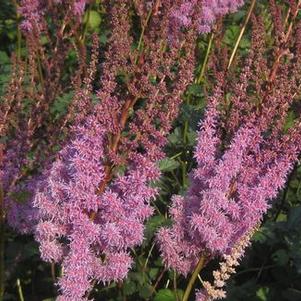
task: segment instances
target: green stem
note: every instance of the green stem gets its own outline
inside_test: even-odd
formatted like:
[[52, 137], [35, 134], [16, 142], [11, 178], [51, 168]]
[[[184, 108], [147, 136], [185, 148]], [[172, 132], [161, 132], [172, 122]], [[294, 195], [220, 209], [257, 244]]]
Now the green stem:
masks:
[[229, 69], [231, 66], [238, 48], [239, 45], [248, 23], [255, 6], [256, 2], [256, 0], [252, 0], [250, 7], [243, 25], [240, 31], [239, 35], [237, 39], [233, 50], [229, 61], [227, 69]]
[[173, 271], [173, 283], [174, 289], [176, 300], [176, 301], [180, 301], [180, 300], [177, 287], [177, 275], [176, 271]]
[[174, 171], [171, 171], [171, 174], [177, 183], [179, 187], [182, 187], [182, 185], [179, 180]]
[[56, 274], [55, 267], [55, 263], [51, 263], [51, 276], [54, 286], [56, 282]]
[[144, 34], [149, 21], [152, 14], [152, 10], [151, 8], [147, 16], [145, 23], [142, 28], [141, 34], [140, 35], [138, 44], [137, 49], [138, 52], [136, 57], [135, 60], [135, 64], [139, 63], [138, 62], [139, 57], [141, 50], [141, 46], [142, 48]]
[[159, 284], [166, 271], [166, 268], [164, 268], [159, 275], [154, 285], [152, 286], [151, 291], [151, 295], [156, 292], [157, 287]]
[[37, 58], [38, 73], [40, 82], [43, 90], [44, 90], [45, 87], [43, 74], [41, 60], [40, 55], [38, 55]]
[[85, 23], [84, 26], [82, 35], [79, 40], [82, 45], [84, 45], [85, 39], [87, 33], [90, 17], [91, 13], [90, 13], [91, 11], [93, 2], [91, 2], [88, 8], [87, 13], [87, 18]]
[[[214, 38], [214, 33], [211, 33], [207, 48], [203, 64], [202, 65], [201, 71], [199, 75], [195, 80], [196, 85], [197, 84], [200, 84], [204, 76], [206, 69], [209, 57], [213, 42]], [[184, 133], [183, 137], [184, 139], [184, 143], [185, 145], [188, 141], [188, 135], [189, 123], [187, 119], [184, 124]], [[187, 103], [189, 106], [190, 100], [188, 98]]]
[[21, 283], [19, 277], [17, 280], [17, 285], [19, 297], [20, 301], [24, 301], [23, 291], [22, 288]]
[[20, 16], [18, 12], [17, 15], [16, 19], [18, 24], [17, 25], [17, 52], [16, 50], [18, 61], [20, 61], [21, 57], [21, 40], [22, 36], [21, 35], [21, 31], [19, 25]]
[[20, 62], [21, 56], [21, 31], [18, 25], [17, 34], [17, 57]]
[[[184, 144], [186, 145], [188, 141], [188, 134], [189, 124], [188, 120], [185, 120], [184, 127], [184, 131], [183, 136]], [[187, 102], [188, 106], [189, 104], [189, 99]]]
[[205, 256], [201, 256], [197, 265], [189, 281], [184, 294], [182, 301], [188, 301], [190, 294], [195, 282], [198, 277], [198, 275], [201, 271], [204, 266], [205, 260]]
[[181, 155], [182, 155], [183, 152], [181, 152], [176, 154], [170, 158], [171, 160], [175, 159]]
[[182, 161], [181, 159], [179, 160], [182, 166], [182, 185], [183, 187], [187, 187], [187, 177], [186, 179], [187, 171], [187, 163], [186, 161]]
[[21, 31], [19, 25], [21, 17], [19, 13], [18, 12], [19, 6], [16, 0], [12, 0], [13, 5], [15, 6], [16, 12], [16, 20], [17, 30], [16, 28], [17, 34], [16, 52], [18, 60], [19, 61], [20, 61], [21, 55]]
[[1, 182], [0, 185], [0, 301], [2, 301], [4, 296], [4, 250], [4, 244], [5, 240], [4, 237], [5, 233], [4, 228], [4, 193], [3, 188]]
[[244, 270], [240, 272], [238, 272], [233, 276], [236, 277], [237, 277], [243, 274], [247, 273], [260, 271], [269, 269], [277, 267], [277, 264], [272, 264], [274, 265], [268, 265], [263, 267], [257, 268], [251, 268]]
[[207, 64], [209, 57], [213, 42], [214, 38], [214, 33], [212, 32], [209, 40], [207, 49], [204, 60], [201, 71], [198, 77], [195, 82], [198, 84], [200, 84], [204, 76], [206, 70]]
[[153, 243], [148, 254], [147, 258], [143, 267], [143, 271], [145, 271], [147, 269], [147, 265], [149, 261], [150, 257], [155, 246], [155, 243]]

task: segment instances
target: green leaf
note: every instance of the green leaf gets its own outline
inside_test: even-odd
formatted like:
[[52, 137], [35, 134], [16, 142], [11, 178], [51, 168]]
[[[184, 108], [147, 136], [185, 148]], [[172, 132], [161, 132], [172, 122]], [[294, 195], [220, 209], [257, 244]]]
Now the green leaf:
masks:
[[252, 241], [256, 242], [263, 243], [267, 240], [267, 236], [263, 233], [260, 231], [258, 231], [253, 235], [252, 240]]
[[181, 128], [179, 127], [178, 127], [169, 135], [168, 139], [170, 143], [176, 145], [181, 143], [182, 136], [181, 132]]
[[295, 113], [292, 111], [291, 111], [287, 114], [286, 121], [284, 127], [284, 131], [286, 131], [290, 129], [294, 124], [294, 122], [296, 118]]
[[262, 301], [267, 301], [267, 297], [269, 290], [269, 288], [265, 287], [260, 288], [256, 293], [256, 296]]
[[139, 290], [139, 296], [145, 299], [149, 298], [152, 294], [153, 290], [152, 286], [148, 284], [144, 284], [143, 287], [142, 286]]
[[99, 39], [100, 43], [104, 45], [107, 43], [108, 38], [106, 33], [101, 33]]
[[180, 163], [174, 159], [166, 158], [159, 162], [159, 167], [162, 172], [167, 172], [172, 171], [176, 169], [180, 166]]
[[286, 222], [287, 220], [287, 215], [282, 213], [281, 213], [277, 216], [277, 220], [275, 221], [280, 222]]
[[57, 98], [50, 109], [51, 114], [53, 114], [55, 119], [59, 119], [62, 116], [67, 113], [67, 109], [72, 100], [73, 96], [73, 92], [68, 92], [70, 93], [66, 93], [61, 96]]
[[131, 281], [136, 281], [138, 284], [143, 285], [144, 281], [144, 277], [143, 272], [130, 272], [129, 275], [128, 279], [131, 279]]
[[10, 62], [10, 60], [7, 54], [5, 53], [7, 52], [1, 51], [0, 52], [0, 61], [1, 65], [4, 64], [9, 64]]
[[290, 181], [289, 184], [290, 187], [295, 189], [299, 187], [300, 183], [298, 179], [294, 179]]
[[32, 195], [33, 194], [27, 191], [20, 191], [18, 192], [14, 192], [10, 194], [10, 197], [15, 201], [19, 203], [26, 203]]
[[167, 289], [162, 289], [160, 290], [159, 290], [154, 299], [154, 301], [176, 301], [176, 297], [174, 293], [171, 290]]
[[123, 288], [124, 294], [128, 296], [134, 294], [137, 290], [137, 289], [136, 285], [134, 281], [130, 281], [128, 280], [123, 284]]
[[189, 128], [187, 135], [187, 144], [193, 146], [195, 144], [197, 137], [197, 133], [194, 131], [190, 129]]
[[199, 84], [192, 84], [188, 87], [187, 92], [188, 95], [199, 96], [197, 97], [203, 96], [203, 89], [201, 85]]
[[48, 37], [44, 35], [40, 37], [40, 41], [41, 45], [46, 45], [49, 41], [48, 42]]
[[292, 288], [288, 288], [286, 291], [282, 292], [282, 296], [286, 299], [284, 300], [295, 301], [300, 301], [301, 299], [301, 290], [296, 289]]
[[144, 244], [145, 244], [150, 240], [151, 240], [158, 228], [164, 225], [167, 225], [169, 222], [164, 216], [160, 215], [156, 216], [154, 216], [148, 220], [147, 224], [146, 222], [145, 233], [145, 239]]
[[[89, 21], [88, 22], [88, 27], [93, 30], [97, 29], [99, 26], [101, 22], [101, 18], [100, 14], [96, 11], [95, 10], [91, 10], [88, 14], [88, 11], [85, 16], [85, 22]], [[89, 19], [88, 17], [89, 15]]]
[[237, 22], [241, 22], [245, 17], [246, 13], [244, 10], [240, 10], [233, 15], [233, 21]]
[[288, 216], [288, 226], [290, 229], [294, 229], [295, 228], [300, 227], [301, 221], [301, 206], [296, 206], [298, 207], [294, 207], [290, 208]]
[[244, 38], [242, 39], [241, 40], [239, 46], [241, 49], [245, 49], [250, 47], [250, 41], [248, 39]]
[[159, 268], [151, 268], [149, 272], [149, 276], [151, 279], [155, 279], [158, 274], [159, 270]]
[[232, 25], [226, 30], [224, 38], [224, 42], [228, 45], [233, 45], [235, 41], [236, 40], [240, 30], [240, 27], [237, 25]]
[[288, 264], [289, 259], [289, 255], [285, 249], [280, 249], [278, 250], [272, 254], [272, 257], [275, 262], [281, 266], [286, 266], [287, 262]]
[[[204, 105], [206, 103], [203, 101], [199, 101], [199, 106], [197, 107], [193, 105], [187, 104], [183, 104], [181, 109], [180, 120], [183, 122], [189, 121], [188, 122], [190, 126], [190, 127], [196, 130], [198, 128], [198, 124], [200, 120], [201, 115], [200, 113], [203, 109], [204, 108], [200, 106], [200, 104]], [[195, 134], [195, 131], [192, 132]]]

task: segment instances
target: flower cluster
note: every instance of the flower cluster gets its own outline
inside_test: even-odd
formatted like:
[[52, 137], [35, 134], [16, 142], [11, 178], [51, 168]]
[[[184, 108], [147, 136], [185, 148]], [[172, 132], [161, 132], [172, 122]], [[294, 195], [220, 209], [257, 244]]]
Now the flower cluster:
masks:
[[7, 216], [6, 216], [8, 224], [19, 232], [23, 234], [29, 234], [34, 232], [35, 226], [39, 219], [39, 214], [38, 209], [33, 207], [32, 200], [34, 194], [37, 188], [40, 179], [35, 175], [32, 179], [30, 177], [18, 185], [11, 189], [9, 193], [4, 200], [5, 205], [7, 213]]
[[42, 16], [43, 12], [43, 6], [41, 1], [39, 0], [22, 0], [20, 5], [19, 12], [20, 14], [24, 19], [21, 24], [21, 28], [25, 31], [30, 32], [34, 30], [38, 31], [39, 32], [42, 28], [43, 20]]
[[[79, 3], [82, 11], [84, 7], [84, 1], [58, 1], [50, 2], [38, 0], [34, 1], [22, 0], [18, 9], [21, 20], [20, 27], [23, 31], [24, 41], [27, 47], [26, 58], [20, 53], [12, 56], [12, 74], [3, 99], [0, 104], [0, 137], [10, 137], [1, 141], [0, 172], [0, 180], [4, 195], [4, 209], [8, 224], [22, 233], [32, 232], [38, 220], [37, 209], [32, 209], [32, 197], [39, 182], [39, 172], [51, 162], [54, 151], [54, 145], [63, 140], [62, 129], [67, 122], [74, 121], [75, 117], [70, 114], [61, 118], [57, 118], [54, 125], [51, 114], [51, 107], [58, 97], [70, 89], [74, 88], [73, 82], [79, 81], [79, 87], [91, 85], [85, 77], [94, 76], [98, 55], [95, 59], [95, 47], [98, 51], [99, 45], [92, 45], [92, 52], [90, 64], [85, 63], [84, 55], [78, 63], [80, 67], [72, 80], [64, 75], [64, 81], [62, 77], [64, 72], [64, 61], [74, 47], [74, 43], [67, 37], [71, 34], [76, 35], [80, 32], [82, 19], [75, 15], [73, 7]], [[59, 32], [63, 23], [70, 31]], [[47, 42], [42, 42], [41, 35], [47, 36]], [[88, 75], [83, 75], [84, 67], [88, 69]], [[88, 103], [84, 108], [88, 111]], [[74, 101], [76, 108], [78, 102]], [[51, 25], [56, 24], [57, 28]]]
[[77, 0], [76, 2], [75, 0], [73, 4], [74, 14], [78, 16], [82, 16], [85, 10], [85, 7], [88, 1], [86, 0]]
[[191, 1], [184, 0], [180, 0], [182, 1], [177, 1], [177, 3], [171, 12], [170, 17], [170, 22], [171, 39], [174, 40], [178, 36], [180, 29], [195, 27], [199, 33], [207, 33], [211, 31], [212, 26], [218, 17], [220, 17], [235, 11], [244, 4], [244, 0], [189, 0]]
[[47, 25], [46, 21], [44, 18], [45, 13], [50, 12], [48, 11], [56, 8], [54, 7], [59, 7], [60, 10], [65, 7], [69, 7], [67, 10], [68, 14], [80, 17], [83, 15], [87, 1], [88, 0], [63, 0], [65, 1], [57, 0], [53, 1], [53, 3], [47, 3], [46, 1], [38, 0], [22, 0], [19, 7], [18, 11], [20, 15], [21, 15], [23, 19], [21, 25], [21, 29], [25, 32], [34, 32], [38, 34], [44, 29], [46, 29]]
[[[34, 200], [35, 205], [39, 210], [40, 220], [35, 233], [44, 261], [62, 263], [63, 275], [59, 280], [61, 295], [58, 300], [85, 300], [91, 289], [93, 280], [104, 283], [121, 280], [126, 276], [132, 262], [129, 250], [142, 243], [144, 228], [143, 222], [153, 213], [150, 202], [156, 195], [156, 190], [151, 185], [160, 175], [156, 162], [163, 157], [163, 147], [166, 142], [166, 136], [178, 111], [182, 92], [193, 77], [195, 32], [191, 32], [180, 47], [161, 49], [162, 40], [167, 41], [168, 31], [168, 12], [172, 4], [162, 5], [149, 22], [148, 32], [143, 34], [142, 38], [147, 45], [145, 54], [139, 49], [132, 51], [130, 8], [129, 1], [104, 2], [110, 17], [112, 31], [109, 45], [102, 68], [102, 87], [96, 95], [101, 101], [88, 112], [82, 115], [73, 127], [70, 141], [66, 143], [49, 169], [46, 168]], [[83, 91], [79, 89], [75, 97], [78, 109], [84, 107], [92, 91]], [[120, 83], [120, 77], [126, 73], [129, 80]], [[173, 83], [169, 84], [169, 78], [173, 78]]]
[[[165, 265], [185, 275], [193, 271], [201, 255], [209, 259], [227, 256], [238, 242], [261, 222], [263, 216], [270, 206], [270, 201], [277, 196], [279, 190], [285, 186], [287, 176], [292, 169], [300, 153], [301, 124], [297, 123], [285, 131], [286, 116], [299, 88], [301, 59], [298, 43], [292, 41], [296, 52], [293, 60], [289, 60], [283, 65], [278, 65], [280, 52], [276, 52], [274, 64], [270, 67], [264, 56], [264, 52], [260, 54], [253, 49], [262, 49], [262, 41], [258, 37], [258, 33], [264, 28], [260, 20], [253, 17], [253, 47], [237, 82], [231, 78], [227, 83], [227, 75], [222, 71], [216, 75], [217, 85], [208, 102], [208, 107], [198, 133], [195, 155], [198, 166], [191, 173], [191, 186], [185, 196], [174, 196], [170, 212], [173, 222], [173, 226], [160, 229], [157, 237]], [[230, 91], [232, 103], [230, 107], [225, 107], [224, 98]], [[254, 103], [252, 96], [260, 100], [260, 104]], [[266, 74], [266, 82], [260, 74]]]
[[[42, 218], [36, 230], [36, 238], [41, 244], [40, 248], [43, 260], [54, 262], [59, 262], [63, 260], [64, 276], [59, 282], [63, 295], [59, 300], [78, 300], [89, 290], [91, 278], [104, 282], [125, 278], [132, 261], [127, 250], [142, 242], [143, 236], [143, 221], [152, 214], [152, 210], [149, 206], [149, 201], [155, 194], [155, 190], [146, 186], [150, 181], [158, 177], [158, 172], [156, 166], [141, 156], [137, 156], [132, 162], [131, 170], [127, 173], [118, 175], [109, 187], [99, 196], [96, 188], [105, 179], [105, 170], [103, 165], [105, 136], [105, 131], [95, 116], [89, 116], [83, 124], [74, 129], [76, 135], [59, 153], [44, 181], [40, 182], [39, 189], [35, 196], [35, 205], [39, 207]], [[64, 237], [69, 241], [68, 246], [62, 245], [61, 241]], [[92, 218], [92, 212], [98, 213]]]
[[198, 163], [198, 168], [194, 170], [191, 176], [191, 187], [185, 197], [175, 197], [171, 211], [175, 224], [171, 229], [162, 229], [158, 236], [163, 256], [168, 266], [173, 267], [185, 275], [194, 267], [200, 253], [206, 251], [213, 256], [225, 254], [230, 250], [235, 242], [247, 231], [256, 225], [269, 207], [267, 201], [275, 197], [279, 189], [284, 186], [286, 177], [293, 166], [301, 149], [297, 142], [300, 135], [300, 128], [298, 127], [282, 138], [276, 137], [281, 140], [278, 144], [274, 140], [272, 145], [270, 139], [265, 140], [263, 133], [258, 127], [259, 121], [242, 126], [236, 133], [227, 149], [221, 157], [217, 146], [219, 146], [216, 131], [217, 108], [212, 104], [216, 103], [216, 93], [209, 108], [198, 136], [198, 144], [195, 153]]
[[250, 240], [255, 231], [254, 232], [254, 228], [250, 233], [248, 233], [243, 237], [241, 239], [232, 249], [229, 255], [224, 255], [224, 262], [220, 263], [220, 269], [213, 271], [214, 281], [213, 285], [206, 281], [202, 282], [204, 289], [201, 291], [197, 292], [196, 297], [196, 301], [210, 301], [218, 299], [222, 299], [226, 297], [226, 292], [222, 289], [225, 285], [225, 281], [230, 278], [231, 274], [235, 273], [235, 267], [239, 265], [239, 260], [244, 256], [245, 250], [250, 244]]

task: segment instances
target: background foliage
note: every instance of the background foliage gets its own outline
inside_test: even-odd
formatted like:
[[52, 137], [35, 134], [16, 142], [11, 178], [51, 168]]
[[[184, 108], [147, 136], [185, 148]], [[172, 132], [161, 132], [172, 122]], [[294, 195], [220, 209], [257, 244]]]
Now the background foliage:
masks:
[[[143, 300], [166, 301], [179, 301], [188, 280], [164, 269], [154, 242], [154, 234], [160, 226], [169, 223], [167, 211], [171, 194], [184, 192], [189, 182], [187, 174], [193, 167], [192, 153], [195, 142], [197, 124], [202, 115], [205, 104], [207, 80], [200, 75], [210, 36], [202, 36], [198, 42], [199, 66], [196, 71], [196, 82], [189, 87], [184, 96], [185, 100], [180, 114], [169, 137], [169, 143], [166, 149], [167, 158], [159, 163], [163, 176], [158, 184], [161, 194], [153, 204], [157, 213], [148, 221], [145, 234], [145, 240], [142, 246], [132, 251], [136, 259], [134, 267], [126, 281], [106, 287], [98, 285], [92, 293], [96, 300], [135, 301]], [[229, 282], [227, 300], [232, 301], [301, 301], [301, 165], [298, 164], [289, 178], [286, 189], [280, 193], [272, 208], [266, 217], [262, 226], [253, 238], [253, 243], [237, 272]], [[40, 261], [38, 246], [32, 237], [19, 236], [7, 227], [5, 237], [6, 241], [5, 260], [6, 291], [4, 300], [51, 301], [56, 294], [53, 275], [59, 276], [58, 269]], [[10, 71], [10, 56], [16, 47], [17, 39], [17, 25], [19, 21], [14, 8], [10, 1], [1, 1], [0, 6], [0, 96], [4, 94], [5, 85], [9, 79]], [[225, 35], [223, 43], [230, 47], [234, 45], [246, 13], [247, 6], [237, 13], [226, 18], [225, 22]], [[106, 42], [106, 32], [102, 28], [102, 12], [94, 8], [86, 19], [88, 31], [98, 33], [103, 47]], [[71, 97], [72, 91], [57, 99], [51, 110], [54, 118], [65, 112]], [[239, 55], [243, 55], [247, 50], [250, 43], [247, 32], [240, 43]], [[269, 24], [264, 0], [257, 7]], [[66, 62], [65, 70], [72, 69], [72, 54], [70, 54], [70, 60]]]

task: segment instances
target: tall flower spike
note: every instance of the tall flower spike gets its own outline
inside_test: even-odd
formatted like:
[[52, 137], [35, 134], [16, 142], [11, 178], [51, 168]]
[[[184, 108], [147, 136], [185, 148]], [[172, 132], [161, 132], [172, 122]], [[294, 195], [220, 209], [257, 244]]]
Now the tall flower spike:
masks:
[[[0, 104], [0, 137], [7, 136], [7, 140], [1, 141], [0, 176], [1, 185], [4, 191], [5, 212], [8, 224], [21, 233], [32, 233], [39, 218], [37, 210], [32, 208], [32, 197], [40, 181], [39, 171], [47, 168], [53, 157], [57, 145], [66, 137], [63, 132], [63, 126], [74, 121], [74, 115], [56, 116], [54, 121], [53, 115], [50, 109], [59, 96], [71, 91], [74, 73], [68, 76], [65, 72], [65, 59], [75, 47], [71, 36], [79, 36], [82, 29], [81, 25], [82, 19], [80, 14], [75, 16], [73, 7], [77, 2], [81, 2], [83, 7], [85, 1], [70, 0], [62, 1], [22, 0], [19, 4], [18, 13], [21, 20], [20, 26], [27, 49], [25, 58], [22, 53], [15, 53], [12, 61], [13, 69], [11, 82], [8, 86], [3, 100]], [[75, 76], [82, 82], [83, 74], [82, 70], [86, 67], [86, 57], [82, 55], [78, 63], [80, 67]], [[90, 99], [85, 94], [85, 109], [87, 109]], [[41, 36], [46, 37], [42, 42]], [[86, 85], [92, 84], [86, 81]]]
[[[112, 30], [108, 49], [106, 53], [102, 71], [102, 87], [97, 94], [100, 101], [87, 116], [82, 116], [73, 128], [71, 139], [60, 152], [56, 160], [45, 174], [35, 198], [35, 203], [41, 215], [41, 220], [37, 227], [36, 238], [39, 242], [43, 260], [54, 262], [61, 262], [64, 272], [58, 283], [61, 294], [58, 300], [84, 300], [89, 291], [94, 280], [105, 283], [122, 280], [126, 275], [133, 262], [128, 250], [142, 243], [144, 229], [144, 222], [153, 212], [149, 202], [158, 193], [150, 184], [161, 176], [155, 161], [163, 157], [163, 147], [166, 142], [166, 136], [178, 111], [182, 93], [193, 78], [194, 62], [194, 49], [196, 34], [193, 30], [184, 39], [181, 47], [162, 47], [162, 42], [167, 45], [168, 25], [168, 14], [173, 4], [169, 1], [164, 2], [159, 8], [151, 7], [152, 17], [146, 25], [148, 29], [141, 37], [146, 45], [144, 50], [139, 48], [132, 51], [130, 7], [129, 2], [120, 0], [114, 2], [104, 1], [111, 21]], [[126, 81], [120, 80], [126, 74]], [[80, 97], [75, 98], [80, 102]]]
[[[124, 175], [119, 175], [101, 196], [97, 195], [96, 187], [104, 178], [104, 169], [100, 160], [104, 155], [104, 132], [94, 116], [90, 116], [85, 124], [74, 129], [76, 136], [59, 154], [60, 159], [55, 162], [46, 179], [41, 185], [42, 189], [37, 194], [35, 200], [45, 222], [39, 222], [36, 233], [36, 238], [41, 244], [40, 248], [43, 260], [59, 262], [63, 259], [64, 275], [59, 282], [63, 294], [59, 300], [80, 300], [89, 289], [91, 280], [96, 279], [103, 282], [117, 281], [125, 277], [132, 261], [126, 250], [141, 243], [143, 238], [143, 229], [142, 222], [153, 213], [148, 202], [155, 195], [156, 190], [147, 186], [148, 182], [158, 178], [159, 174], [155, 164], [142, 156], [137, 156], [132, 162], [131, 170]], [[67, 237], [69, 241], [68, 248], [68, 255], [63, 257], [64, 248], [59, 241], [61, 237]], [[96, 218], [92, 221], [85, 212], [97, 212]], [[97, 257], [101, 254], [105, 256], [103, 261]]]
[[[215, 162], [213, 172], [206, 180], [207, 184], [202, 185], [203, 178], [198, 177], [195, 171], [192, 180], [192, 184], [185, 198], [174, 198], [172, 208], [170, 212], [174, 221], [173, 227], [169, 230], [163, 229], [159, 232], [158, 237], [163, 257], [168, 266], [176, 269], [185, 275], [190, 270], [184, 270], [180, 267], [188, 260], [190, 261], [189, 267], [194, 268], [193, 263], [197, 263], [200, 252], [205, 251], [214, 256], [223, 254], [228, 251], [232, 243], [233, 234], [236, 230], [236, 225], [240, 220], [240, 205], [236, 200], [227, 198], [232, 188], [232, 184], [243, 167], [243, 160], [252, 145], [260, 140], [259, 130], [248, 125], [240, 129], [234, 138], [229, 148], [221, 158]], [[173, 250], [179, 258], [180, 262], [173, 262], [173, 258], [169, 252], [171, 244], [173, 244]], [[210, 114], [206, 114], [206, 118], [210, 118]], [[204, 166], [200, 160], [200, 167]], [[205, 162], [207, 161], [206, 156], [204, 156]]]
[[[217, 98], [219, 104], [213, 103], [214, 97], [210, 98], [205, 119], [201, 124], [195, 155], [198, 166], [191, 174], [191, 186], [184, 197], [173, 197], [170, 212], [173, 223], [172, 227], [160, 229], [158, 239], [163, 259], [167, 267], [175, 269], [185, 275], [194, 269], [199, 257], [203, 255], [208, 259], [229, 256], [233, 247], [259, 224], [270, 206], [272, 200], [284, 186], [287, 176], [292, 169], [301, 151], [300, 138], [301, 132], [300, 123], [295, 123], [288, 131], [284, 130], [287, 113], [293, 102], [300, 83], [300, 72], [298, 44], [295, 40], [285, 41], [297, 53], [293, 61], [290, 57], [280, 65], [281, 53], [289, 53], [286, 45], [276, 46], [285, 48], [275, 51], [275, 60], [271, 65], [269, 73], [264, 57], [265, 47], [259, 48], [264, 52], [255, 54], [260, 60], [253, 60], [254, 49], [249, 54], [246, 67], [241, 69], [239, 80], [235, 81], [232, 76], [222, 78], [233, 97], [233, 106], [226, 108], [222, 97]], [[218, 281], [214, 286], [204, 283], [208, 293], [198, 295], [200, 300], [224, 297], [224, 293], [219, 287], [222, 283]], [[258, 37], [255, 33], [252, 42], [255, 48], [258, 43]], [[218, 84], [212, 95], [220, 95], [220, 88]], [[253, 17], [255, 32], [260, 32]], [[218, 129], [221, 129], [223, 140], [218, 135]], [[217, 113], [224, 107], [226, 114]], [[230, 122], [223, 120], [224, 116], [229, 117]], [[263, 80], [262, 73], [269, 76]], [[263, 69], [259, 68], [258, 62], [263, 65]], [[209, 152], [204, 148], [209, 144]], [[254, 96], [258, 101], [254, 102]]]

